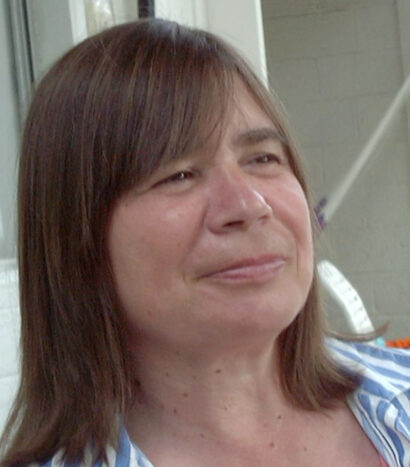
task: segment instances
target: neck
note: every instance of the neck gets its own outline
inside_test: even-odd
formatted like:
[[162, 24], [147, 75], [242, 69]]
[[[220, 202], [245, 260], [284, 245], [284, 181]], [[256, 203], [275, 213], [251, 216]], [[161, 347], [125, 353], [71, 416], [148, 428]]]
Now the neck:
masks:
[[158, 347], [140, 346], [136, 351], [136, 370], [140, 384], [137, 390], [134, 407], [129, 411], [126, 422], [131, 437], [138, 440], [150, 433], [160, 433], [162, 429], [186, 438], [187, 432], [200, 438], [222, 439], [229, 443], [241, 442], [249, 437], [249, 433], [261, 434], [272, 433], [284, 417], [291, 409], [282, 392], [279, 377], [275, 341], [271, 339], [263, 344], [243, 346], [234, 348], [230, 342], [229, 349], [205, 348], [200, 352], [178, 351], [169, 348], [158, 352]]

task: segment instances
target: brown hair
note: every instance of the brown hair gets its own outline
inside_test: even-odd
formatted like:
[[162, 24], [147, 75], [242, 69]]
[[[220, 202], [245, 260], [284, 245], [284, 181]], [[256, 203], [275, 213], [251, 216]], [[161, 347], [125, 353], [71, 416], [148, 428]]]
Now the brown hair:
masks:
[[[4, 465], [12, 466], [49, 459], [58, 449], [63, 451], [67, 460], [81, 459], [87, 446], [92, 443], [95, 457], [103, 457], [108, 442], [114, 444], [118, 435], [118, 416], [125, 411], [132, 399], [133, 374], [106, 251], [105, 238], [109, 213], [118, 197], [152, 172], [162, 163], [201, 146], [205, 139], [220, 124], [232, 92], [234, 78], [239, 76], [288, 141], [287, 149], [293, 169], [309, 200], [306, 184], [295, 147], [283, 124], [271, 96], [239, 55], [215, 36], [162, 20], [147, 20], [114, 27], [84, 41], [62, 57], [43, 79], [35, 94], [25, 127], [19, 173], [19, 258], [22, 324], [22, 376], [20, 388], [3, 437]], [[354, 387], [354, 380], [337, 368], [327, 356], [323, 346], [324, 332], [315, 276], [306, 305], [295, 321], [279, 338], [283, 387], [288, 398], [300, 407], [316, 410], [327, 407], [340, 400]]]

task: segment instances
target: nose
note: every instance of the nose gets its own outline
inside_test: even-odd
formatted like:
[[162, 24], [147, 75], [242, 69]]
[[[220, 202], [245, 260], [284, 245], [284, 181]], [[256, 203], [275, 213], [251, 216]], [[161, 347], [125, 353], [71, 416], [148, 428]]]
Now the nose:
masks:
[[254, 223], [268, 218], [273, 212], [271, 207], [246, 173], [242, 172], [239, 167], [232, 169], [215, 169], [215, 173], [212, 176], [209, 185], [209, 202], [205, 220], [208, 229], [215, 233], [224, 233], [236, 230], [246, 230]]

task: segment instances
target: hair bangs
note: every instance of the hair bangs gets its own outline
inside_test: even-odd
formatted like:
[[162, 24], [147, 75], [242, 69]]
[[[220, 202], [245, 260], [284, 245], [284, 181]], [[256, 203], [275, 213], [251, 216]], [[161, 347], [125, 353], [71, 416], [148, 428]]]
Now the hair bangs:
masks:
[[[155, 54], [141, 47], [137, 47], [131, 64], [125, 64], [128, 69], [125, 83], [123, 65], [111, 67], [110, 73], [119, 73], [118, 82], [121, 83], [115, 97], [113, 92], [108, 93], [106, 119], [101, 128], [102, 143], [96, 147], [96, 156], [101, 158], [101, 163], [108, 165], [101, 171], [111, 177], [101, 189], [108, 189], [117, 197], [148, 177], [160, 166], [202, 148], [214, 137], [219, 138], [233, 92], [235, 73], [219, 54], [215, 54], [213, 42], [208, 41], [205, 34], [201, 37], [186, 29], [181, 31], [179, 26], [175, 24], [175, 34], [171, 37], [167, 35], [161, 36], [157, 29], [153, 32], [153, 41], [149, 46], [155, 48]], [[100, 157], [103, 153], [111, 155], [108, 160]], [[108, 46], [105, 53], [115, 57]], [[110, 77], [111, 83], [117, 81], [115, 77]], [[113, 130], [107, 134], [107, 126]]]

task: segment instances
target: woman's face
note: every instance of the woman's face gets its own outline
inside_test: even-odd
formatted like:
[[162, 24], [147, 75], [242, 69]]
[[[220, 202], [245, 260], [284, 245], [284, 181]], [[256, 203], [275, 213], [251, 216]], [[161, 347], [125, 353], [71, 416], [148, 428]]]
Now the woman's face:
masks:
[[162, 167], [147, 180], [118, 200], [112, 213], [108, 233], [108, 247], [117, 290], [130, 332], [149, 341], [176, 346], [208, 344], [213, 340], [220, 343], [248, 334], [264, 333], [275, 336], [291, 323], [303, 306], [311, 285], [313, 265], [311, 228], [308, 207], [302, 188], [291, 169], [274, 125], [249, 94], [242, 83], [238, 82], [221, 139], [198, 151]]

